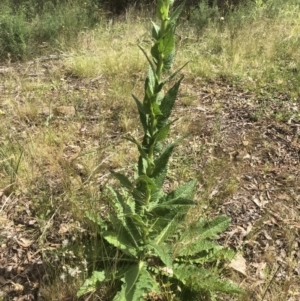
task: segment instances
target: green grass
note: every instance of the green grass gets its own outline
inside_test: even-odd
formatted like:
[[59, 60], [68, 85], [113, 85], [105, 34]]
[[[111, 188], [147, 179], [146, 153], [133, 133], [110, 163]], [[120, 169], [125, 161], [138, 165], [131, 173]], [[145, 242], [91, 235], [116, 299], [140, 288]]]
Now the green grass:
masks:
[[279, 1], [273, 0], [260, 4], [259, 0], [256, 5], [248, 5], [225, 15], [220, 12], [206, 26], [202, 26], [202, 19], [196, 10], [192, 18], [193, 25], [190, 31], [183, 27], [180, 33], [181, 41], [181, 47], [179, 53], [182, 62], [188, 58], [192, 61], [188, 65], [192, 77], [199, 76], [205, 78], [221, 77], [237, 83], [254, 91], [271, 92], [277, 91], [289, 93], [291, 97], [297, 98], [299, 94], [298, 84], [300, 75], [299, 62], [299, 46], [300, 42], [299, 35], [300, 28], [299, 23], [299, 3], [295, 1]]

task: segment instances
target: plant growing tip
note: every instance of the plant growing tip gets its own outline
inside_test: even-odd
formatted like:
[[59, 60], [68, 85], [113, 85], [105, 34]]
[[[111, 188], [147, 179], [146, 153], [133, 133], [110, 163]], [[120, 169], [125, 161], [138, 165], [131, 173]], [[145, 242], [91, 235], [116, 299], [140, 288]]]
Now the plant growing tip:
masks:
[[[234, 293], [241, 292], [238, 287], [228, 282], [222, 280], [214, 270], [204, 269], [204, 264], [214, 262], [232, 256], [231, 252], [223, 248], [213, 241], [218, 235], [228, 227], [230, 220], [224, 216], [220, 216], [209, 222], [201, 218], [195, 225], [189, 226], [183, 225], [184, 218], [190, 208], [196, 205], [193, 199], [196, 188], [196, 180], [189, 182], [168, 193], [164, 192], [163, 188], [167, 174], [168, 162], [175, 147], [182, 139], [169, 144], [163, 143], [170, 132], [171, 126], [174, 121], [169, 121], [183, 76], [179, 78], [167, 92], [163, 94], [163, 87], [173, 79], [179, 72], [181, 68], [165, 79], [161, 77], [172, 68], [175, 52], [175, 40], [174, 35], [178, 19], [183, 7], [184, 2], [170, 14], [170, 9], [175, 1], [169, 0], [157, 0], [157, 17], [161, 24], [152, 23], [152, 34], [153, 44], [150, 51], [151, 57], [140, 47], [149, 63], [149, 68], [144, 87], [144, 97], [142, 101], [133, 95], [138, 111], [144, 134], [141, 143], [131, 136], [125, 138], [136, 146], [139, 152], [137, 177], [131, 181], [126, 175], [113, 172], [114, 177], [118, 179], [123, 189], [119, 191], [108, 186], [110, 193], [108, 200], [111, 209], [106, 219], [89, 212], [88, 218], [98, 226], [99, 235], [115, 250], [115, 254], [121, 254], [114, 264], [107, 265], [103, 264], [103, 270], [93, 274], [84, 284], [78, 293], [78, 297], [93, 291], [99, 283], [108, 283], [118, 285], [118, 292], [114, 297], [113, 301], [132, 301], [149, 300], [152, 294], [162, 300], [166, 285], [172, 290], [174, 286], [182, 288], [181, 296], [182, 300], [194, 300], [202, 292], [211, 294], [215, 291]], [[116, 271], [111, 272], [107, 266], [115, 266]]]

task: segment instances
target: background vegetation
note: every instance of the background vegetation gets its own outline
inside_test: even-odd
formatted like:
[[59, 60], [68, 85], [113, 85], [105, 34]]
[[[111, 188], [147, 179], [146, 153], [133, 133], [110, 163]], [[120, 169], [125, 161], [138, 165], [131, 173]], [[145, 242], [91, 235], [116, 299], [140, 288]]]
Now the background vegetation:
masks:
[[[264, 89], [269, 82], [268, 89], [283, 90], [297, 94], [299, 77], [299, 37], [298, 14], [299, 4], [296, 0], [282, 1], [277, 0], [267, 1], [260, 0], [246, 1], [204, 1], [188, 1], [182, 19], [184, 24], [179, 31], [179, 44], [182, 45], [183, 56], [193, 60], [190, 65], [191, 73], [206, 77], [221, 76], [229, 77], [234, 80], [246, 81], [242, 84], [251, 87], [258, 87]], [[0, 60], [7, 61], [24, 60], [47, 54], [59, 54], [72, 52], [79, 36], [89, 29], [108, 28], [118, 20], [145, 16], [149, 12], [153, 15], [153, 1], [110, 1], [90, 0], [56, 1], [52, 0], [35, 2], [30, 0], [8, 1], [1, 1], [0, 32]], [[188, 21], [188, 31], [186, 26]]]

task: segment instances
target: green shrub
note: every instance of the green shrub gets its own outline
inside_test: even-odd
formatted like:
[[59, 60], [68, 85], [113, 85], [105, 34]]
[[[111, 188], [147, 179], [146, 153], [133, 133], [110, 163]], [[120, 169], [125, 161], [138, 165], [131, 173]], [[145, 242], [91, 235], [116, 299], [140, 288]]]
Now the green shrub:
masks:
[[6, 8], [2, 10], [2, 14], [0, 16], [0, 57], [7, 59], [9, 55], [11, 59], [19, 59], [25, 56], [27, 51], [27, 42], [29, 38], [30, 34], [30, 27], [26, 20], [24, 12], [20, 11], [18, 15], [14, 15], [9, 7], [4, 7]]
[[8, 54], [14, 60], [21, 60], [35, 56], [40, 54], [40, 44], [48, 45], [48, 51], [52, 52], [59, 47], [70, 45], [78, 35], [78, 33], [94, 26], [100, 21], [100, 16], [98, 8], [93, 1], [85, 1], [79, 0], [72, 2], [64, 1], [60, 2], [50, 1], [37, 2], [32, 0], [17, 1], [15, 6], [8, 1], [0, 4], [1, 13], [0, 20], [0, 59], [7, 59]]

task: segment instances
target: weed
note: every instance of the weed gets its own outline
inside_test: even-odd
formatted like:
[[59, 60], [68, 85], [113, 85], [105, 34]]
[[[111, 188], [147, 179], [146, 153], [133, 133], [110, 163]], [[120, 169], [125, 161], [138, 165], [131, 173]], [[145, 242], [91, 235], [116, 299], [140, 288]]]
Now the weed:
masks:
[[[122, 188], [118, 190], [108, 186], [109, 193], [106, 197], [109, 204], [106, 217], [89, 211], [87, 215], [92, 222], [98, 226], [98, 234], [105, 242], [101, 249], [109, 250], [108, 255], [97, 258], [100, 262], [99, 266], [85, 282], [78, 292], [78, 296], [94, 293], [101, 282], [104, 286], [114, 284], [116, 292], [113, 300], [134, 300], [164, 298], [171, 300], [177, 296], [183, 300], [195, 300], [200, 296], [214, 296], [215, 292], [238, 293], [242, 291], [236, 286], [222, 279], [219, 274], [217, 261], [233, 258], [233, 253], [217, 244], [214, 239], [229, 226], [230, 219], [221, 215], [210, 221], [200, 218], [187, 226], [181, 222], [195, 203], [192, 199], [196, 189], [196, 181], [192, 180], [178, 187], [173, 191], [165, 193], [163, 188], [166, 179], [168, 162], [174, 149], [181, 139], [163, 146], [163, 142], [166, 138], [174, 121], [168, 123], [183, 76], [164, 94], [162, 88], [180, 72], [181, 68], [164, 80], [161, 76], [171, 69], [174, 60], [175, 46], [174, 31], [183, 5], [179, 6], [169, 17], [169, 10], [172, 6], [173, 0], [159, 0], [157, 4], [157, 16], [161, 23], [160, 26], [153, 22], [152, 37], [154, 43], [151, 49], [151, 60], [145, 50], [140, 46], [149, 64], [149, 69], [145, 84], [145, 94], [143, 102], [133, 95], [138, 111], [144, 134], [141, 144], [132, 135], [125, 138], [136, 145], [139, 153], [137, 172], [133, 182], [123, 173], [111, 172], [120, 183]], [[207, 267], [213, 265], [213, 270]]]

